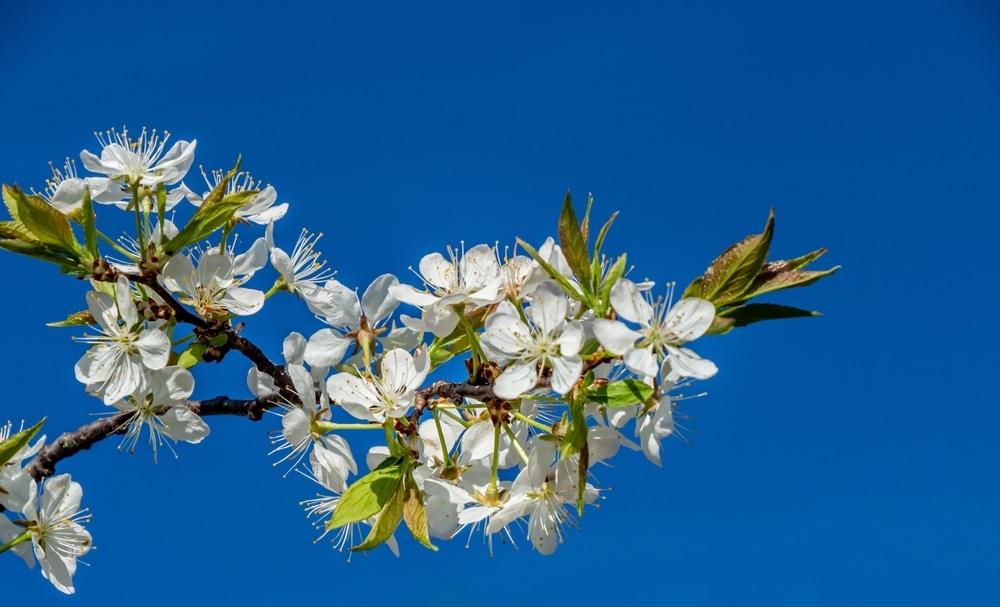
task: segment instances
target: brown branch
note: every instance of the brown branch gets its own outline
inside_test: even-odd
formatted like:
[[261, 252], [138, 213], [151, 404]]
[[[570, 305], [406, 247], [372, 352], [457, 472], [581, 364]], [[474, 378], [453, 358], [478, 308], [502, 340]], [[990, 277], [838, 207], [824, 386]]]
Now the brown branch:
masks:
[[[56, 464], [65, 459], [74, 455], [115, 434], [120, 434], [125, 432], [135, 413], [130, 411], [120, 413], [91, 422], [73, 431], [64, 433], [53, 442], [43, 447], [32, 461], [25, 467], [25, 471], [38, 482], [55, 473]], [[225, 396], [220, 396], [212, 399], [200, 401], [188, 401], [183, 405], [193, 412], [201, 416], [220, 415], [234, 415], [247, 418], [254, 422], [260, 420], [264, 411], [278, 404], [270, 398], [244, 399], [231, 399]], [[170, 408], [164, 407], [162, 413]]]

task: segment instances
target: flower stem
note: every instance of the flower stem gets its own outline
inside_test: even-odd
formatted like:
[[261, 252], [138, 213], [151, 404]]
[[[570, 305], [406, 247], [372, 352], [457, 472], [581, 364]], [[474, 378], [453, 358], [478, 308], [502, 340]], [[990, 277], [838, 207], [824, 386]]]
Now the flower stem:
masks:
[[518, 453], [525, 465], [529, 464], [529, 459], [528, 454], [524, 451], [522, 446], [515, 436], [509, 425], [505, 424], [503, 427], [514, 448]]
[[547, 434], [551, 434], [552, 430], [551, 426], [547, 426], [535, 420], [524, 415], [518, 411], [511, 411], [511, 414], [516, 418], [522, 421], [531, 425]]
[[25, 530], [22, 534], [10, 541], [0, 546], [0, 553], [5, 552], [22, 543], [30, 539], [32, 533], [28, 530]]

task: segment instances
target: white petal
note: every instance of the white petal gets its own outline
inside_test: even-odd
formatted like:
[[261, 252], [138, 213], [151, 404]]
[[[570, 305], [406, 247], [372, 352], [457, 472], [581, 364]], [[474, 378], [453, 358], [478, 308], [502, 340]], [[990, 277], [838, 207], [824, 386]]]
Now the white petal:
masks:
[[134, 344], [139, 351], [143, 364], [150, 369], [162, 369], [167, 363], [169, 359], [170, 349], [170, 339], [166, 334], [157, 329], [148, 329], [143, 331], [139, 338]]
[[580, 377], [583, 365], [582, 359], [578, 356], [573, 356], [569, 357], [557, 357], [553, 358], [548, 361], [553, 370], [551, 382], [552, 388], [561, 394], [565, 394], [570, 391]]
[[160, 432], [178, 441], [183, 441], [194, 444], [201, 442], [209, 433], [209, 427], [199, 416], [183, 406], [173, 406], [165, 414], [158, 416], [164, 425]]
[[361, 307], [371, 327], [377, 325], [394, 311], [400, 302], [392, 294], [391, 288], [400, 283], [393, 274], [385, 274], [375, 279], [366, 290], [362, 298]]
[[676, 303], [668, 312], [665, 326], [677, 340], [673, 342], [677, 345], [691, 341], [703, 335], [711, 325], [715, 315], [715, 306], [707, 300], [695, 298], [685, 298]]
[[312, 335], [306, 345], [304, 353], [304, 359], [311, 367], [331, 367], [339, 363], [343, 358], [348, 348], [354, 341], [346, 338], [331, 329], [321, 329]]
[[601, 345], [613, 354], [618, 355], [622, 355], [632, 349], [635, 342], [643, 336], [639, 333], [628, 328], [625, 324], [618, 321], [603, 319], [594, 319], [593, 326], [594, 333]]
[[533, 388], [538, 380], [538, 373], [535, 361], [526, 363], [515, 363], [511, 365], [497, 377], [494, 386], [494, 393], [499, 397], [505, 399], [514, 399]]
[[620, 317], [645, 327], [650, 325], [652, 318], [653, 310], [640, 292], [639, 288], [631, 281], [621, 277], [612, 288], [610, 298], [612, 305]]

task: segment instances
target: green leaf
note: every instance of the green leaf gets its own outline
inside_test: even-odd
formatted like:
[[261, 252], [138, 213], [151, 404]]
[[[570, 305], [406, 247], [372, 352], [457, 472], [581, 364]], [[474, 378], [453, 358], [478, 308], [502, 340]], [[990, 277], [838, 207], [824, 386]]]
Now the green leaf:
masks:
[[617, 210], [611, 216], [607, 222], [602, 227], [598, 234], [595, 244], [594, 256], [595, 262], [597, 259], [607, 234], [611, 226], [619, 213]]
[[728, 309], [721, 312], [717, 315], [734, 321], [733, 327], [742, 327], [757, 322], [781, 319], [803, 317], [820, 316], [820, 312], [809, 311], [782, 305], [763, 303], [765, 304], [749, 304]]
[[582, 516], [585, 503], [585, 495], [587, 486], [589, 462], [589, 446], [585, 441], [579, 452], [578, 473], [578, 490], [576, 506], [578, 514]]
[[610, 302], [610, 293], [614, 285], [619, 279], [623, 277], [627, 268], [627, 258], [626, 254], [622, 254], [610, 268], [601, 286], [600, 297], [600, 309], [594, 311], [599, 317], [603, 317], [611, 307]]
[[89, 310], [85, 310], [69, 315], [65, 320], [55, 322], [47, 323], [46, 326], [51, 327], [65, 327], [87, 325], [95, 325], [97, 322]]
[[585, 289], [590, 288], [583, 285], [590, 285], [592, 281], [592, 275], [590, 265], [590, 260], [586, 242], [582, 232], [580, 224], [574, 211], [570, 194], [567, 191], [558, 225], [558, 234], [562, 251], [576, 278]]
[[179, 356], [175, 364], [185, 369], [189, 369], [203, 361], [203, 356], [208, 347], [206, 343], [201, 341], [197, 341], [189, 345]]
[[789, 271], [766, 275], [762, 273], [749, 289], [738, 301], [746, 301], [764, 294], [790, 288], [805, 286], [812, 284], [824, 277], [831, 275], [841, 268], [837, 266], [831, 269], [823, 271]]
[[588, 435], [588, 428], [583, 407], [582, 403], [571, 403], [570, 408], [571, 418], [560, 447], [560, 458], [564, 459], [574, 454], [579, 452], [586, 443]]
[[379, 513], [366, 539], [359, 545], [351, 548], [352, 551], [362, 551], [371, 549], [385, 542], [395, 531], [403, 517], [405, 492], [401, 482], [396, 484], [393, 492]]
[[238, 158], [235, 168], [231, 169], [209, 194], [183, 229], [164, 246], [165, 251], [171, 256], [185, 247], [206, 238], [229, 221], [240, 207], [259, 192], [255, 190], [239, 192], [229, 195], [225, 195], [229, 182], [239, 172], [240, 162]]
[[429, 529], [426, 511], [420, 491], [415, 482], [411, 473], [407, 475], [404, 487], [403, 519], [414, 538], [420, 543], [431, 550], [437, 551], [437, 547], [432, 544], [429, 535]]
[[766, 261], [773, 234], [774, 216], [773, 208], [770, 213], [763, 233], [746, 237], [743, 241], [733, 245], [721, 254], [710, 266], [702, 277], [701, 290], [701, 297], [713, 302], [718, 307], [730, 303], [749, 288]]
[[64, 267], [79, 269], [78, 264], [78, 259], [74, 257], [69, 257], [63, 249], [54, 249], [41, 243], [10, 239], [2, 239], [0, 242], [0, 248], [16, 253], [57, 264]]
[[74, 235], [68, 218], [37, 195], [27, 195], [16, 186], [10, 191], [17, 206], [17, 217], [32, 234], [41, 242], [53, 248], [64, 251], [68, 254], [76, 255], [79, 250], [79, 244]]
[[644, 402], [654, 394], [654, 388], [637, 379], [627, 379], [584, 390], [583, 395], [587, 402], [592, 402], [612, 408], [626, 407]]
[[703, 277], [699, 276], [692, 281], [686, 288], [680, 298], [702, 298], [702, 285]]
[[17, 452], [31, 441], [39, 431], [46, 420], [45, 417], [33, 426], [9, 437], [0, 443], [0, 470], [14, 457]]
[[85, 188], [83, 201], [80, 216], [80, 224], [83, 229], [86, 249], [93, 259], [97, 259], [99, 256], [96, 229], [96, 218], [91, 197], [89, 188]]
[[582, 293], [550, 264], [540, 256], [540, 254], [530, 245], [518, 237], [517, 244], [522, 248], [561, 286], [567, 295], [593, 308], [586, 295]]
[[[389, 457], [367, 475], [359, 479], [345, 491], [337, 505], [333, 514], [326, 524], [326, 529], [331, 530], [348, 524], [362, 521], [380, 512], [395, 494], [397, 494], [403, 479], [405, 461], [404, 457]], [[400, 511], [402, 502], [400, 499]]]
[[716, 314], [709, 328], [705, 334], [708, 335], [723, 335], [729, 333], [736, 325], [734, 319], [724, 317]]
[[17, 208], [17, 203], [13, 193], [13, 189], [5, 183], [2, 187], [2, 197], [5, 204], [12, 219], [16, 221], [19, 220]]
[[228, 340], [228, 336], [225, 334], [219, 334], [208, 340], [209, 345], [216, 347], [220, 347], [226, 344]]
[[802, 270], [802, 269], [827, 252], [827, 248], [822, 248], [797, 258], [790, 260], [782, 260], [772, 261], [765, 264], [760, 273], [761, 275], [768, 274], [774, 274], [782, 272]]

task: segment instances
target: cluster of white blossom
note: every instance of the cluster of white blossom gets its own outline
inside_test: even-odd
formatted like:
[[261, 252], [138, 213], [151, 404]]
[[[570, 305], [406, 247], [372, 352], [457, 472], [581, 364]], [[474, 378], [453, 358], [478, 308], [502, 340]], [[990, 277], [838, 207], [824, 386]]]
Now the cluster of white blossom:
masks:
[[[182, 182], [193, 162], [196, 142], [179, 141], [165, 151], [168, 135], [144, 130], [136, 140], [123, 129], [98, 135], [102, 153], [81, 152], [82, 165], [96, 175], [80, 178], [72, 161], [54, 173], [43, 193], [31, 196], [5, 186], [4, 196], [14, 224], [0, 239], [23, 239], [18, 251], [61, 264], [66, 272], [92, 279], [86, 310], [62, 324], [89, 324], [95, 333], [77, 338], [90, 347], [75, 365], [75, 377], [110, 409], [106, 434], [124, 434], [120, 447], [132, 452], [145, 431], [155, 459], [158, 447], [180, 441], [198, 444], [210, 431], [189, 400], [196, 386], [191, 368], [237, 350], [253, 361], [246, 382], [259, 407], [280, 410], [281, 424], [272, 441], [276, 464], [304, 473], [329, 493], [302, 503], [334, 537], [334, 547], [366, 550], [385, 542], [398, 555], [395, 531], [402, 521], [421, 544], [481, 530], [491, 550], [495, 533], [514, 544], [523, 537], [542, 554], [552, 554], [577, 516], [600, 495], [589, 468], [616, 455], [620, 446], [642, 451], [659, 466], [662, 440], [674, 433], [675, 388], [716, 375], [716, 366], [686, 346], [720, 324], [717, 304], [729, 288], [707, 273], [703, 284], [674, 301], [672, 285], [658, 296], [654, 284], [626, 279], [624, 255], [612, 263], [599, 252], [609, 221], [589, 251], [586, 219], [579, 223], [567, 196], [559, 226], [560, 242], [549, 237], [537, 250], [521, 242], [527, 254], [502, 258], [494, 245], [427, 254], [419, 263], [420, 286], [404, 285], [391, 273], [377, 277], [362, 295], [335, 279], [315, 248], [318, 237], [303, 230], [290, 251], [275, 244], [275, 224], [288, 210], [274, 191], [240, 170], [203, 172], [209, 191], [198, 195]], [[0, 437], [0, 551], [12, 550], [33, 566], [28, 538], [47, 578], [63, 592], [72, 592], [76, 559], [91, 548], [79, 486], [65, 473], [38, 483], [23, 463], [43, 450], [44, 436], [28, 446], [39, 427], [12, 434], [9, 423]], [[237, 332], [235, 319], [258, 313], [270, 297], [285, 290], [297, 296], [326, 327], [308, 337], [293, 332], [282, 343], [283, 364], [273, 363]], [[115, 243], [96, 230], [93, 202], [114, 205], [135, 215], [137, 233]], [[379, 430], [385, 443], [368, 450], [362, 475], [347, 437], [350, 431]], [[468, 376], [454, 383], [432, 377], [436, 369], [456, 357], [467, 357]], [[185, 198], [195, 207], [184, 227], [164, 214]], [[264, 228], [245, 250], [237, 251], [237, 231], [257, 229]], [[271, 262], [273, 283], [267, 291], [250, 286]], [[98, 239], [115, 248], [116, 260], [98, 253]], [[69, 219], [84, 231], [85, 245], [75, 241]], [[415, 309], [394, 317], [401, 303]], [[371, 528], [360, 543], [359, 525]]]

